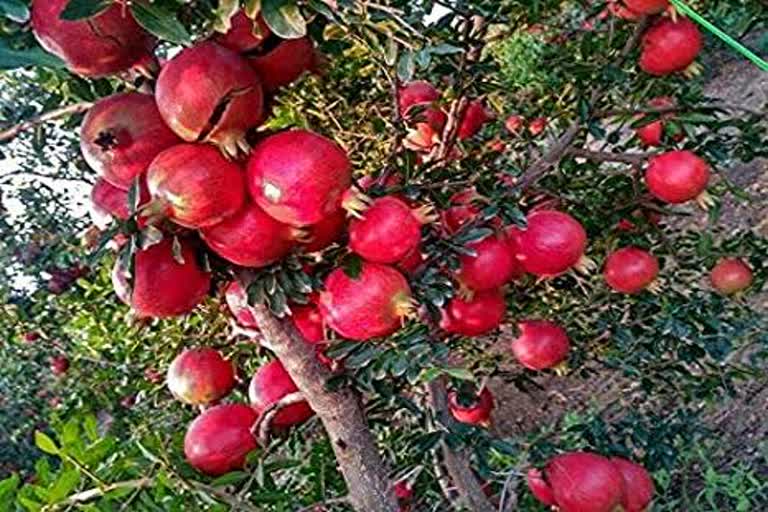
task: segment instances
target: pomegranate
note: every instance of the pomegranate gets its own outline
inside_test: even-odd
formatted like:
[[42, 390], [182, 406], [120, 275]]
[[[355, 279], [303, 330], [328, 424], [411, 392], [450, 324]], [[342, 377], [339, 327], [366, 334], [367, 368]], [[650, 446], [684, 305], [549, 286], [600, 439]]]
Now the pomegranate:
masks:
[[247, 295], [238, 281], [231, 281], [225, 290], [225, 300], [232, 314], [239, 325], [250, 328], [259, 328], [248, 303]]
[[631, 213], [630, 219], [624, 218], [617, 223], [617, 229], [628, 232], [633, 232], [639, 229], [637, 223], [641, 222], [647, 225], [657, 226], [661, 221], [662, 217], [657, 211], [637, 209]]
[[346, 153], [332, 141], [315, 133], [304, 130], [289, 130], [266, 138], [255, 147], [248, 162], [247, 177], [251, 196], [269, 215], [282, 222], [295, 226], [315, 224], [338, 210], [342, 195], [351, 183], [351, 167]]
[[396, 266], [400, 270], [406, 275], [412, 275], [421, 265], [424, 261], [424, 257], [421, 251], [421, 246], [418, 245], [401, 259]]
[[125, 190], [129, 189], [136, 177], [145, 173], [151, 162], [160, 152], [181, 142], [179, 138], [168, 128], [160, 115], [153, 96], [134, 92], [128, 92], [113, 95], [98, 101], [87, 113], [82, 124], [80, 134], [80, 145], [81, 151], [88, 165], [115, 187]]
[[274, 46], [267, 45], [254, 55], [249, 57], [249, 61], [261, 79], [265, 90], [272, 92], [295, 81], [306, 71], [310, 69], [315, 61], [315, 51], [312, 41], [308, 36], [304, 38], [281, 40]]
[[427, 122], [418, 122], [413, 128], [409, 128], [403, 140], [403, 146], [407, 149], [418, 152], [427, 152], [431, 151], [433, 147], [440, 143], [440, 132]]
[[402, 86], [399, 90], [398, 102], [400, 113], [403, 117], [407, 117], [412, 107], [428, 105], [432, 104], [440, 99], [441, 94], [433, 85], [426, 81], [421, 80], [410, 82]]
[[[440, 98], [441, 94], [435, 87], [425, 81], [412, 81], [400, 88], [399, 95], [399, 109], [401, 116], [408, 121], [416, 124], [418, 133], [428, 134], [424, 140], [438, 139], [438, 140], [447, 120], [447, 115], [438, 107], [434, 105]], [[426, 123], [426, 127], [419, 128], [420, 123]]]
[[248, 17], [244, 11], [240, 10], [235, 15], [230, 18], [230, 28], [225, 34], [217, 34], [214, 38], [215, 42], [233, 51], [240, 53], [247, 52], [259, 49], [271, 35], [271, 31], [260, 15], [254, 20]]
[[642, 466], [626, 459], [614, 457], [610, 459], [614, 465], [622, 475], [624, 482], [623, 512], [645, 512], [649, 509], [654, 493], [654, 483], [646, 469]]
[[536, 210], [527, 216], [527, 229], [519, 232], [515, 238], [517, 243], [517, 257], [521, 262], [524, 270], [538, 276], [547, 277], [559, 275], [583, 261], [587, 240], [586, 233], [582, 225], [570, 215], [559, 211], [551, 210]]
[[41, 337], [39, 333], [34, 331], [32, 331], [24, 333], [23, 338], [24, 343], [29, 344], [31, 344], [40, 339], [40, 337]]
[[471, 299], [464, 299], [460, 297], [453, 297], [443, 311], [440, 327], [447, 332], [464, 336], [478, 336], [489, 332], [499, 327], [506, 313], [506, 303], [502, 292], [496, 288], [475, 293]]
[[505, 122], [505, 127], [510, 134], [514, 135], [518, 135], [523, 127], [525, 120], [524, 116], [516, 115], [510, 115]]
[[469, 243], [466, 247], [475, 251], [475, 256], [461, 255], [459, 259], [461, 265], [456, 277], [463, 287], [476, 291], [486, 290], [496, 288], [515, 278], [519, 278], [523, 273], [521, 266], [510, 249], [510, 242], [504, 234], [492, 234], [478, 241]]
[[[645, 146], [661, 146], [662, 140], [664, 134], [665, 120], [669, 119], [670, 114], [662, 114], [659, 118], [636, 129], [635, 131], [638, 137]], [[647, 104], [651, 107], [661, 109], [675, 107], [675, 102], [672, 98], [665, 96], [652, 98]]]
[[235, 385], [235, 371], [231, 363], [223, 357], [217, 350], [210, 348], [196, 348], [185, 350], [175, 357], [168, 369], [166, 378], [168, 387], [174, 397], [187, 404], [194, 405], [206, 405], [215, 402], [229, 394]]
[[150, 55], [154, 40], [136, 23], [129, 10], [119, 3], [113, 4], [97, 15], [89, 18], [72, 21], [63, 20], [59, 17], [69, 2], [65, 0], [33, 0], [31, 11], [31, 20], [33, 32], [43, 48], [64, 60], [70, 70], [82, 76], [99, 77], [115, 74], [129, 69], [135, 64]]
[[652, 75], [661, 76], [685, 70], [693, 63], [702, 48], [703, 42], [702, 36], [696, 24], [687, 18], [679, 16], [676, 21], [668, 18], [659, 18], [644, 34], [642, 42], [642, 51], [639, 63], [642, 70]]
[[709, 165], [702, 159], [690, 151], [670, 151], [654, 157], [649, 161], [649, 165], [645, 175], [645, 181], [652, 195], [664, 202], [675, 204], [683, 203], [699, 196], [705, 191], [710, 177]]
[[623, 0], [623, 1], [627, 8], [636, 13], [646, 15], [658, 14], [670, 7], [669, 0]]
[[527, 484], [532, 494], [543, 504], [549, 506], [555, 505], [555, 499], [548, 482], [544, 479], [544, 475], [542, 471], [535, 468], [530, 468], [527, 474]]
[[636, 247], [627, 247], [618, 250], [609, 255], [605, 262], [604, 275], [606, 281], [610, 287], [619, 292], [630, 294], [638, 293], [647, 288], [651, 287], [659, 272], [659, 263], [656, 257], [644, 250]]
[[553, 322], [541, 320], [528, 320], [517, 323], [521, 334], [511, 343], [512, 352], [519, 363], [532, 370], [541, 370], [555, 367], [567, 359], [570, 348], [570, 342], [565, 330]]
[[[270, 407], [277, 403], [286, 396], [299, 391], [292, 379], [279, 360], [274, 360], [259, 368], [251, 380], [248, 391], [250, 403], [260, 414]], [[278, 428], [286, 428], [303, 423], [312, 417], [314, 413], [306, 400], [283, 407], [274, 417], [271, 426]]]
[[399, 507], [399, 512], [410, 512], [411, 508], [411, 502], [414, 497], [414, 492], [412, 487], [407, 481], [403, 480], [395, 483], [394, 488], [395, 495], [398, 501]]
[[457, 135], [460, 140], [465, 140], [470, 138], [477, 134], [487, 122], [493, 119], [493, 114], [486, 110], [485, 106], [481, 100], [474, 100], [469, 102], [463, 115], [460, 120]]
[[491, 414], [494, 407], [494, 402], [493, 395], [487, 387], [484, 387], [471, 404], [466, 404], [461, 402], [459, 395], [456, 391], [451, 391], [448, 396], [449, 408], [452, 416], [459, 422], [488, 428], [491, 423]]
[[548, 124], [547, 118], [543, 117], [539, 117], [534, 119], [529, 123], [528, 130], [531, 136], [535, 137], [541, 134], [546, 128]]
[[[118, 219], [125, 220], [130, 217], [130, 211], [128, 201], [128, 191], [117, 188], [104, 179], [98, 179], [92, 188], [90, 197], [91, 201], [91, 214], [95, 221], [99, 219], [113, 217]], [[139, 202], [139, 208], [148, 201], [149, 194], [145, 183], [143, 179], [140, 184], [139, 193], [140, 197]]]
[[245, 135], [246, 130], [259, 125], [263, 120], [263, 93], [259, 77], [246, 60], [231, 50], [212, 42], [204, 42], [185, 49], [163, 66], [156, 84], [156, 100], [161, 116], [174, 132], [183, 139], [190, 142], [206, 141], [216, 144], [226, 155], [236, 155], [240, 149], [248, 151]]
[[319, 308], [316, 304], [312, 303], [305, 306], [292, 306], [292, 318], [293, 324], [307, 342], [315, 346], [316, 355], [321, 363], [333, 369], [338, 363], [325, 354], [328, 347], [325, 334], [325, 324]]
[[636, 12], [629, 9], [621, 3], [621, 0], [609, 0], [608, 9], [607, 7], [608, 12], [619, 18], [630, 21], [637, 21], [641, 19], [642, 15]]
[[476, 199], [480, 197], [473, 187], [468, 190], [454, 194], [450, 199], [451, 206], [441, 213], [441, 224], [446, 233], [451, 234], [457, 233], [462, 226], [476, 218], [480, 212], [480, 208], [471, 203]]
[[164, 151], [154, 159], [147, 173], [147, 182], [152, 201], [144, 211], [150, 216], [164, 216], [178, 224], [191, 229], [208, 227], [217, 224], [238, 211], [244, 203], [245, 196], [242, 171], [237, 165], [227, 160], [212, 146], [200, 144], [180, 144]]
[[338, 240], [344, 232], [347, 224], [346, 213], [341, 207], [338, 210], [326, 216], [317, 223], [307, 227], [307, 237], [309, 241], [301, 244], [306, 252], [317, 252], [323, 250]]
[[710, 279], [714, 288], [721, 293], [725, 295], [730, 295], [747, 289], [751, 284], [753, 279], [753, 275], [749, 266], [742, 260], [735, 258], [723, 258], [712, 269], [710, 275]]
[[50, 359], [50, 369], [53, 375], [57, 376], [61, 376], [65, 374], [68, 370], [70, 366], [69, 359], [65, 356], [56, 356]]
[[184, 451], [187, 461], [198, 470], [209, 475], [216, 476], [244, 467], [247, 454], [257, 448], [257, 443], [250, 430], [257, 419], [259, 414], [250, 407], [243, 404], [223, 404], [212, 407], [201, 414], [189, 425], [184, 440]]
[[196, 251], [186, 240], [180, 240], [183, 264], [176, 260], [173, 253], [173, 242], [167, 238], [160, 242], [136, 253], [134, 267], [132, 293], [127, 286], [127, 276], [121, 272], [118, 261], [113, 272], [113, 281], [118, 297], [131, 306], [136, 315], [140, 317], [169, 317], [184, 314], [194, 309], [208, 293], [210, 285], [210, 274], [199, 268]]
[[413, 309], [411, 291], [403, 275], [393, 268], [385, 265], [363, 262], [358, 277], [352, 278], [339, 267], [329, 274], [325, 281], [325, 290], [321, 293], [319, 307], [328, 326], [342, 336], [351, 340], [364, 341], [372, 338], [390, 335], [396, 331]]

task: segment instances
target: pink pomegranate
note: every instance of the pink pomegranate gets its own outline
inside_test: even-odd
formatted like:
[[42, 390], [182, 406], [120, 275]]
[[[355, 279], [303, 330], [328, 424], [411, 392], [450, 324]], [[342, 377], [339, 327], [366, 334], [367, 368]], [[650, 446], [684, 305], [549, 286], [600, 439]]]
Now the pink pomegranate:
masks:
[[417, 106], [423, 106], [432, 104], [440, 99], [441, 95], [439, 91], [431, 84], [426, 81], [421, 80], [410, 82], [402, 86], [399, 91], [398, 102], [400, 113], [403, 117], [407, 116], [412, 107]]
[[331, 140], [306, 130], [288, 130], [263, 139], [253, 150], [247, 168], [249, 190], [253, 199], [271, 216], [279, 221], [295, 226], [303, 226], [317, 223], [338, 210], [342, 195], [351, 183], [351, 167], [346, 153]]
[[448, 394], [449, 408], [452, 416], [459, 422], [488, 428], [491, 423], [491, 414], [494, 407], [494, 402], [493, 395], [487, 387], [484, 387], [472, 403], [468, 404], [461, 403], [458, 392], [452, 391]]
[[323, 250], [340, 239], [347, 226], [347, 218], [346, 213], [341, 207], [338, 210], [326, 216], [319, 222], [310, 226], [306, 227], [308, 242], [302, 242], [303, 249], [307, 252], [317, 252]]
[[397, 268], [407, 276], [413, 275], [421, 266], [425, 260], [421, 250], [421, 246], [418, 245], [402, 258], [397, 264]]
[[414, 492], [409, 482], [403, 480], [395, 483], [394, 490], [399, 506], [399, 512], [410, 512], [411, 508], [411, 502], [414, 497]]
[[655, 491], [653, 481], [648, 472], [643, 466], [628, 460], [621, 458], [615, 457], [610, 459], [614, 465], [622, 475], [624, 482], [623, 512], [648, 512]]
[[244, 404], [222, 404], [210, 408], [197, 417], [189, 426], [184, 439], [184, 451], [187, 461], [198, 470], [212, 476], [217, 476], [243, 467], [248, 454], [257, 448], [257, 443], [250, 430], [258, 417], [257, 411]]
[[658, 14], [670, 7], [669, 0], [623, 0], [627, 8], [636, 13], [646, 15]]
[[51, 358], [50, 363], [50, 369], [52, 374], [56, 376], [61, 376], [65, 374], [68, 370], [70, 366], [70, 361], [66, 356], [60, 355]]
[[505, 127], [510, 134], [514, 135], [518, 135], [522, 129], [525, 122], [525, 117], [518, 115], [510, 115], [505, 121]]
[[544, 117], [537, 117], [529, 122], [528, 130], [531, 136], [535, 137], [543, 133], [548, 125], [548, 120]]
[[65, 0], [33, 0], [31, 11], [31, 20], [33, 32], [43, 48], [64, 60], [70, 70], [82, 76], [99, 77], [115, 74], [127, 70], [150, 55], [154, 40], [134, 20], [129, 9], [119, 3], [115, 3], [97, 15], [89, 18], [72, 21], [63, 20], [59, 17], [69, 2]]
[[[292, 379], [279, 360], [274, 360], [259, 368], [251, 380], [248, 391], [249, 399], [252, 406], [261, 414], [269, 407], [278, 402], [286, 396], [299, 391]], [[278, 428], [286, 428], [303, 423], [312, 417], [314, 413], [306, 401], [302, 401], [284, 407], [275, 415], [271, 426]]]
[[457, 136], [460, 140], [465, 140], [470, 138], [477, 134], [487, 122], [493, 119], [493, 114], [486, 110], [485, 106], [481, 100], [474, 100], [469, 102], [459, 124]]
[[665, 202], [675, 204], [683, 203], [696, 198], [706, 190], [710, 175], [709, 164], [690, 151], [670, 151], [654, 157], [649, 161], [649, 165], [645, 175], [646, 184], [651, 193], [658, 199]]
[[[670, 118], [670, 114], [662, 114], [659, 118], [636, 129], [635, 131], [638, 137], [645, 146], [660, 146], [663, 140], [665, 121]], [[665, 96], [650, 99], [648, 103], [650, 107], [663, 109], [675, 106], [675, 102], [672, 98]]]
[[249, 18], [243, 10], [239, 10], [230, 20], [231, 25], [229, 30], [223, 34], [217, 34], [214, 38], [215, 42], [233, 51], [240, 53], [253, 51], [259, 49], [271, 35], [271, 31], [260, 15], [254, 20]]
[[283, 40], [276, 45], [249, 57], [249, 61], [261, 79], [265, 90], [272, 92], [297, 80], [302, 74], [313, 66], [315, 59], [314, 45], [309, 37]]
[[250, 328], [258, 328], [258, 324], [255, 319], [248, 303], [247, 295], [238, 281], [234, 280], [227, 285], [225, 292], [225, 300], [232, 314], [239, 325]]
[[610, 287], [619, 292], [630, 294], [638, 293], [647, 288], [655, 281], [659, 271], [659, 263], [656, 257], [644, 250], [634, 247], [627, 247], [618, 250], [609, 255], [605, 262], [604, 275], [606, 281]]
[[201, 144], [180, 144], [164, 151], [153, 160], [147, 175], [147, 182], [152, 201], [148, 208], [148, 216], [163, 216], [182, 226], [193, 229], [212, 226], [235, 214], [243, 205], [245, 198], [245, 190], [242, 171], [236, 164], [227, 160], [212, 146]]
[[541, 470], [534, 468], [530, 468], [527, 474], [527, 484], [534, 497], [546, 506], [555, 506], [555, 499], [549, 484], [545, 479], [544, 474]]
[[352, 278], [339, 267], [329, 274], [325, 281], [325, 290], [321, 293], [319, 306], [327, 325], [343, 337], [353, 340], [364, 341], [372, 338], [390, 335], [396, 331], [413, 309], [411, 293], [409, 286], [403, 275], [391, 267], [374, 263], [362, 262], [359, 276]]
[[217, 350], [210, 348], [186, 349], [175, 357], [168, 369], [166, 378], [168, 387], [174, 397], [187, 404], [196, 405], [206, 405], [215, 402], [229, 394], [235, 385], [235, 371], [230, 361], [226, 360]]
[[447, 332], [464, 336], [477, 336], [485, 334], [499, 327], [506, 313], [506, 303], [503, 295], [499, 289], [493, 289], [476, 292], [470, 300], [459, 297], [452, 298], [443, 311], [440, 327]]
[[565, 213], [553, 210], [538, 210], [529, 214], [527, 220], [528, 228], [520, 232], [516, 238], [517, 246], [517, 256], [526, 272], [545, 277], [560, 275], [579, 263], [584, 255], [587, 241], [586, 233], [583, 227], [576, 219]]
[[211, 142], [220, 147], [225, 154], [234, 156], [241, 150], [246, 150], [245, 133], [248, 129], [259, 125], [263, 120], [263, 96], [261, 82], [258, 76], [245, 59], [229, 49], [209, 41], [185, 49], [163, 66], [156, 85], [156, 99], [159, 111], [163, 119], [178, 136], [189, 142]]
[[320, 362], [333, 369], [337, 362], [325, 354], [328, 347], [325, 334], [325, 324], [319, 307], [314, 303], [303, 306], [292, 306], [292, 320], [295, 327], [306, 341], [315, 346], [316, 354]]
[[511, 344], [512, 352], [519, 363], [532, 370], [541, 370], [555, 367], [567, 359], [570, 348], [570, 342], [566, 332], [563, 328], [553, 322], [541, 320], [527, 320], [517, 323], [520, 334]]
[[515, 255], [510, 249], [510, 242], [505, 234], [492, 234], [480, 240], [466, 245], [475, 252], [475, 256], [461, 255], [459, 259], [461, 265], [456, 277], [462, 286], [475, 291], [479, 291], [497, 288], [511, 280], [522, 276], [523, 270]]
[[[96, 219], [104, 217], [108, 218], [112, 217], [123, 220], [128, 219], [130, 216], [128, 201], [128, 191], [116, 187], [112, 185], [104, 179], [98, 179], [94, 185], [90, 193], [92, 216]], [[147, 187], [142, 187], [145, 192]]]
[[713, 268], [710, 273], [710, 279], [713, 286], [716, 290], [725, 295], [730, 295], [744, 290], [751, 286], [753, 278], [753, 274], [750, 268], [743, 260], [736, 258], [723, 258]]
[[642, 42], [642, 51], [639, 63], [641, 68], [646, 72], [652, 75], [661, 76], [685, 70], [693, 63], [701, 50], [703, 43], [703, 38], [696, 24], [687, 18], [679, 16], [676, 22], [669, 18], [659, 18], [644, 34]]

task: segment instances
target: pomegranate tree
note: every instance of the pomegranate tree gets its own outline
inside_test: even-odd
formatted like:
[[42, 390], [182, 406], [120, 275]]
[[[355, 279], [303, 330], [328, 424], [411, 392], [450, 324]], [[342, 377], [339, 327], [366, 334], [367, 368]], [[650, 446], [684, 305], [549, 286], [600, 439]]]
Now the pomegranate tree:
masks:
[[244, 467], [246, 455], [257, 448], [257, 443], [250, 429], [258, 418], [257, 411], [246, 405], [233, 403], [214, 406], [201, 414], [189, 425], [184, 440], [184, 451], [187, 461], [198, 470], [209, 475], [216, 476], [237, 469]]
[[752, 284], [753, 276], [752, 271], [748, 265], [742, 260], [735, 258], [723, 258], [713, 267], [710, 273], [710, 280], [714, 288], [719, 292], [725, 295], [731, 295], [742, 291], [746, 289]]
[[[248, 390], [249, 400], [254, 409], [261, 414], [287, 396], [299, 391], [292, 379], [279, 360], [274, 360], [259, 368], [251, 380]], [[272, 420], [272, 426], [279, 428], [286, 428], [306, 422], [314, 414], [306, 400], [283, 407], [277, 412]]]
[[570, 341], [564, 329], [553, 322], [542, 320], [526, 320], [518, 323], [519, 335], [511, 344], [512, 353], [520, 364], [532, 370], [541, 370], [555, 367], [565, 361], [570, 350]]
[[209, 348], [186, 349], [174, 359], [167, 371], [167, 385], [174, 397], [185, 403], [193, 405], [206, 405], [217, 401], [227, 395], [235, 387], [235, 372], [231, 362], [223, 358], [217, 350]]

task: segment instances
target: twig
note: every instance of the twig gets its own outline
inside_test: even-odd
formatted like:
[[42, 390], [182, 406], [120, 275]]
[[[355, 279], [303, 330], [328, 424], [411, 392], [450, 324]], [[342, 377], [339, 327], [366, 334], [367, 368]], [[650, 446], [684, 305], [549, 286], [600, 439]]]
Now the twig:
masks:
[[10, 127], [0, 132], [0, 143], [6, 143], [18, 136], [22, 132], [48, 122], [64, 117], [81, 113], [86, 111], [94, 104], [90, 102], [81, 102], [56, 109], [46, 112]]
[[641, 165], [650, 158], [658, 154], [653, 152], [637, 153], [618, 153], [594, 151], [578, 148], [569, 148], [566, 153], [571, 156], [587, 159], [598, 163], [609, 162], [618, 162], [633, 165]]
[[295, 392], [285, 396], [278, 401], [272, 404], [262, 411], [258, 418], [251, 428], [251, 432], [257, 439], [260, 446], [267, 446], [269, 443], [269, 435], [274, 418], [284, 409], [289, 406], [305, 401], [304, 395], [300, 392]]
[[79, 492], [70, 496], [64, 500], [57, 503], [46, 506], [41, 510], [48, 511], [52, 511], [71, 506], [80, 503], [84, 503], [103, 496], [110, 492], [121, 489], [141, 489], [149, 487], [154, 481], [151, 477], [143, 478], [118, 482], [101, 487], [94, 488]]

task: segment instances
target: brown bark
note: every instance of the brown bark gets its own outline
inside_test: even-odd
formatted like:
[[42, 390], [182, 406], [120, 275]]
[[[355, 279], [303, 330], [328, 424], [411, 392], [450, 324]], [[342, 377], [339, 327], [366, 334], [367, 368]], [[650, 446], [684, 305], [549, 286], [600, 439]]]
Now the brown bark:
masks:
[[326, 388], [326, 383], [332, 374], [317, 360], [313, 347], [305, 342], [289, 322], [277, 318], [263, 305], [255, 305], [252, 311], [262, 332], [269, 341], [271, 347], [322, 422], [331, 441], [339, 467], [347, 483], [349, 498], [355, 509], [361, 512], [397, 512], [399, 508], [385, 468], [357, 397], [349, 388], [331, 391]]

